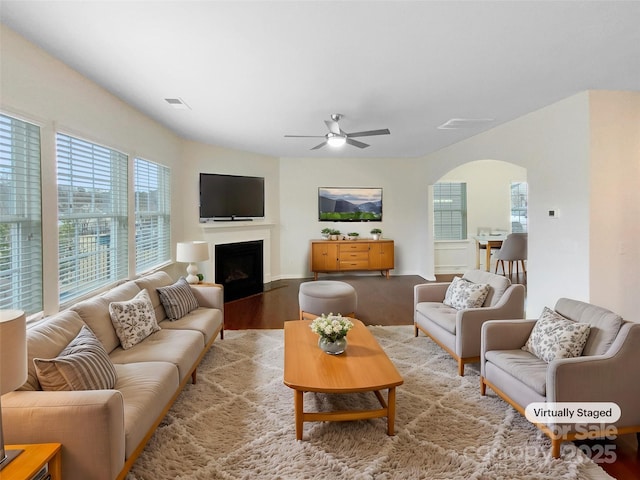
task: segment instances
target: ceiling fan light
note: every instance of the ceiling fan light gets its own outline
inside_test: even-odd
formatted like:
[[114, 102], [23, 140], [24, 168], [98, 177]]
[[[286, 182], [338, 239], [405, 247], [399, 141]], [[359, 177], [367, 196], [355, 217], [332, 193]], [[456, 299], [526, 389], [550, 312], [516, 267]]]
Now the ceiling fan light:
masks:
[[346, 142], [346, 137], [341, 135], [333, 134], [332, 133], [328, 135], [327, 142], [329, 146], [334, 147], [339, 147], [343, 146]]

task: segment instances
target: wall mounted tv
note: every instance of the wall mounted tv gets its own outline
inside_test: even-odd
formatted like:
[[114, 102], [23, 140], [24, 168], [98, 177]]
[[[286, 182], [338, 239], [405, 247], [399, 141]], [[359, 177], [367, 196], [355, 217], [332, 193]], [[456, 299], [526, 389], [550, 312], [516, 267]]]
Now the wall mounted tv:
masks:
[[319, 221], [350, 222], [382, 221], [382, 188], [369, 188], [319, 187], [318, 192], [318, 201]]
[[264, 177], [258, 177], [205, 173], [200, 173], [200, 222], [215, 221], [248, 220], [258, 217], [264, 217]]

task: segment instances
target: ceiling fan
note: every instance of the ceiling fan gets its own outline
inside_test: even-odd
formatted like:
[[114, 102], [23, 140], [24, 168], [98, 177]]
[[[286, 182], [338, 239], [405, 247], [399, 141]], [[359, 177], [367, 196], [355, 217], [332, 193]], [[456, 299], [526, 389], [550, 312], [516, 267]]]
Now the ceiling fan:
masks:
[[342, 114], [331, 114], [331, 120], [324, 120], [329, 130], [328, 134], [311, 136], [305, 135], [285, 135], [285, 137], [296, 138], [325, 138], [325, 141], [310, 149], [313, 150], [319, 149], [327, 144], [334, 147], [342, 146], [346, 143], [359, 148], [366, 148], [370, 145], [353, 139], [355, 137], [359, 137], [381, 135], [385, 135], [390, 134], [389, 129], [372, 130], [352, 133], [348, 133], [342, 130], [338, 123], [343, 116]]

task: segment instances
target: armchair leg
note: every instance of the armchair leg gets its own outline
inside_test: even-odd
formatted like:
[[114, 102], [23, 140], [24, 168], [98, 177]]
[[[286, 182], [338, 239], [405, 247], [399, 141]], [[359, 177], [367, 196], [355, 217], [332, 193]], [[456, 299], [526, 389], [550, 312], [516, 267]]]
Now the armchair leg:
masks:
[[464, 364], [461, 358], [458, 361], [458, 375], [460, 376], [464, 376]]
[[486, 396], [486, 384], [484, 383], [484, 379], [481, 375], [480, 380], [480, 392], [481, 396]]
[[562, 439], [553, 439], [552, 437], [551, 441], [552, 445], [551, 450], [552, 458], [556, 459], [561, 457], [560, 456], [560, 449], [562, 441]]
[[416, 324], [414, 324], [414, 336], [417, 337], [418, 337], [418, 328]]

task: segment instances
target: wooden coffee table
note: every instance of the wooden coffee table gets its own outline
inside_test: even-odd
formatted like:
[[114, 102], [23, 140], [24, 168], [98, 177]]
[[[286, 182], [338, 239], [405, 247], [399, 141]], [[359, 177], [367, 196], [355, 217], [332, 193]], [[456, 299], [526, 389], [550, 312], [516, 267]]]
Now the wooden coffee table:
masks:
[[[284, 355], [284, 384], [295, 390], [294, 403], [295, 410], [296, 440], [302, 440], [303, 422], [318, 421], [345, 421], [387, 417], [387, 435], [394, 435], [395, 401], [396, 394], [395, 388], [403, 383], [402, 378], [393, 364], [371, 333], [361, 321], [353, 319], [354, 327], [347, 335], [348, 347], [343, 354], [334, 356], [324, 352], [317, 346], [318, 336], [310, 330], [310, 321], [286, 321], [284, 325], [285, 350]], [[325, 412], [305, 412], [303, 404], [304, 392], [341, 393], [373, 392], [381, 405], [380, 409]], [[384, 388], [388, 390], [387, 399], [380, 393]]]

